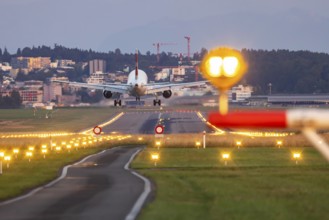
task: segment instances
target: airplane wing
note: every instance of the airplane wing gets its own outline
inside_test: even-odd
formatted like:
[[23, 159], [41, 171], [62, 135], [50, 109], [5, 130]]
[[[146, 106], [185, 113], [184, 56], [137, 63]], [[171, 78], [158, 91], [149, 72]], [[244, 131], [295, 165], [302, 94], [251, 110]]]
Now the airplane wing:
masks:
[[205, 85], [207, 81], [199, 81], [195, 82], [179, 83], [170, 83], [164, 84], [166, 83], [148, 85], [147, 86], [146, 85], [147, 89], [146, 93], [149, 94], [153, 94], [158, 92], [162, 92], [166, 90], [175, 90], [188, 87], [198, 86]]
[[70, 86], [82, 88], [86, 88], [100, 90], [105, 90], [110, 91], [116, 93], [126, 93], [127, 91], [128, 85], [110, 84], [93, 84], [77, 82], [64, 81], [58, 80], [54, 80], [51, 82], [63, 83], [67, 84]]

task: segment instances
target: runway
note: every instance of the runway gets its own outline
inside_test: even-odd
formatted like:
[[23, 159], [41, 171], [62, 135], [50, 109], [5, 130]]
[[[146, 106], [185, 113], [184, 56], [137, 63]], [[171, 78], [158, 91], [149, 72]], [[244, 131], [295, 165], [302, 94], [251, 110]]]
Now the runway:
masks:
[[77, 219], [81, 220], [88, 219], [124, 219], [130, 211], [144, 189], [144, 182], [139, 178], [133, 175], [128, 171], [124, 169], [125, 164], [129, 161], [130, 158], [140, 147], [131, 148], [127, 147], [120, 147], [108, 150], [101, 154], [93, 156], [82, 163], [69, 168], [67, 176], [52, 187], [46, 188], [27, 198], [7, 205], [0, 206], [0, 215], [1, 219], [12, 220], [35, 220], [39, 219], [48, 220], [68, 220]]
[[156, 125], [161, 124], [165, 127], [164, 134], [179, 133], [200, 133], [204, 131], [208, 133], [214, 131], [206, 125], [198, 116], [196, 112], [192, 111], [143, 111], [138, 111], [134, 112], [127, 112], [115, 122], [102, 128], [105, 133], [112, 133], [112, 132], [128, 134], [154, 134], [154, 129]]

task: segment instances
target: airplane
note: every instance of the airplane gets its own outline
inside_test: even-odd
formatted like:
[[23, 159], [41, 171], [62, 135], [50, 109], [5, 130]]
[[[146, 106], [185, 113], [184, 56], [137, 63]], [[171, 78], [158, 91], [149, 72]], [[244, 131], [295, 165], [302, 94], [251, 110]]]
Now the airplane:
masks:
[[[156, 83], [148, 84], [148, 78], [146, 73], [142, 70], [138, 69], [138, 50], [136, 50], [135, 61], [135, 70], [131, 71], [128, 76], [127, 84], [120, 84], [108, 83], [104, 84], [86, 83], [65, 81], [57, 80], [53, 80], [52, 82], [62, 83], [66, 83], [70, 86], [83, 88], [87, 88], [97, 90], [103, 90], [103, 96], [109, 100], [113, 95], [113, 93], [122, 94], [128, 94], [132, 96], [136, 97], [136, 101], [140, 101], [140, 97], [144, 95], [150, 94], [154, 94], [156, 98], [152, 101], [154, 106], [158, 105], [161, 106], [161, 101], [158, 97], [159, 92], [166, 99], [172, 97], [172, 89], [177, 89], [185, 87], [191, 87], [205, 85], [207, 81], [202, 81], [183, 83], [168, 83], [170, 82], [162, 83]], [[121, 106], [122, 103], [120, 98], [114, 100], [114, 106]]]

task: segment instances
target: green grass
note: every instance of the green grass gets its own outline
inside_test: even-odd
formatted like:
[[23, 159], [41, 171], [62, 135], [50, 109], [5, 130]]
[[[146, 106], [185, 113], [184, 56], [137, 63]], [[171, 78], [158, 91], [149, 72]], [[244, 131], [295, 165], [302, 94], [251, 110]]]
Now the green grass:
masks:
[[47, 131], [76, 132], [82, 130], [89, 127], [94, 127], [94, 126], [111, 118], [121, 110], [111, 108], [59, 108], [51, 111], [51, 117], [46, 118], [47, 110], [38, 110], [34, 116], [34, 109], [18, 109], [0, 110], [0, 132], [43, 132]]
[[[144, 175], [149, 177], [154, 181], [156, 188], [155, 200], [144, 208], [140, 219], [254, 219], [324, 219], [328, 218], [327, 209], [329, 202], [329, 164], [312, 148], [299, 148], [298, 151], [302, 152], [302, 159], [297, 166], [291, 156], [292, 149], [262, 148], [231, 149], [225, 148], [194, 149], [180, 148], [160, 149], [160, 159], [156, 168], [150, 158], [150, 153], [158, 150], [148, 148], [141, 153], [133, 163], [133, 167]], [[231, 157], [226, 166], [220, 155], [224, 152], [231, 152]]]

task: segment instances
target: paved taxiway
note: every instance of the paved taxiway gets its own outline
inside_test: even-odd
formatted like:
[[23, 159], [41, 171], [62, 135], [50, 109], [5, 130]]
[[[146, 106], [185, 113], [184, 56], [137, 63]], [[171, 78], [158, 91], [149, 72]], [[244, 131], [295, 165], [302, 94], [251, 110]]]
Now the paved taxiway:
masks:
[[66, 177], [51, 187], [44, 189], [29, 197], [10, 204], [0, 206], [0, 219], [9, 220], [33, 220], [43, 219], [52, 220], [59, 219], [68, 220], [77, 219], [81, 220], [100, 219], [124, 219], [129, 212], [144, 189], [144, 182], [140, 179], [124, 169], [125, 164], [129, 161], [130, 157], [141, 147], [130, 148], [126, 147], [121, 147], [108, 150], [103, 153], [93, 156], [82, 163], [73, 166], [69, 169]]
[[164, 134], [179, 133], [200, 133], [204, 131], [208, 133], [213, 131], [198, 117], [197, 112], [191, 111], [164, 111], [160, 112], [154, 111], [138, 111], [134, 112], [127, 112], [121, 117], [116, 121], [109, 125], [104, 127], [103, 130], [106, 133], [116, 132], [120, 133], [131, 134], [154, 134], [154, 129], [157, 124], [161, 123], [165, 128]]

